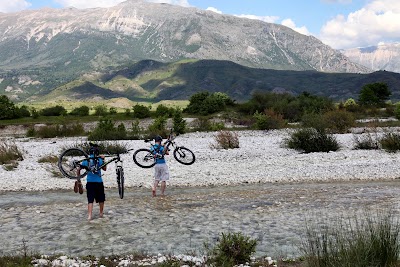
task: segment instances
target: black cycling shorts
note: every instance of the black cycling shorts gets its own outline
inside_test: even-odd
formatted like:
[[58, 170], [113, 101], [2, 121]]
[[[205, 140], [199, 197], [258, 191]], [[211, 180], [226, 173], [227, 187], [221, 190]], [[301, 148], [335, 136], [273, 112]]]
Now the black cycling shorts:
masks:
[[104, 185], [103, 183], [95, 182], [87, 182], [86, 186], [88, 203], [93, 203], [95, 199], [97, 204], [105, 201]]

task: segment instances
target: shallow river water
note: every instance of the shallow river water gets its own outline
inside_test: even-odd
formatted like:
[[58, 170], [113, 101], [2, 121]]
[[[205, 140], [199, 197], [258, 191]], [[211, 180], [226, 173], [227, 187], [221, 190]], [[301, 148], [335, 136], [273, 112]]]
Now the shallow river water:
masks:
[[299, 246], [305, 231], [305, 221], [329, 221], [335, 218], [352, 215], [361, 210], [373, 211], [389, 207], [398, 211], [400, 202], [400, 179], [386, 182], [363, 181], [359, 182], [310, 183], [281, 184], [277, 183], [193, 188], [187, 187], [175, 187], [167, 188], [167, 196], [153, 198], [148, 188], [127, 188], [124, 200], [119, 199], [116, 189], [106, 189], [105, 218], [98, 218], [98, 205], [94, 209], [94, 220], [87, 222], [86, 196], [77, 194], [71, 191], [7, 192], [0, 192], [0, 254], [21, 252], [24, 245], [29, 251], [44, 254], [63, 254], [71, 256], [125, 254], [136, 252], [154, 254], [203, 253], [204, 242], [214, 244], [221, 232], [240, 232], [258, 240], [256, 256], [294, 257], [299, 255]]

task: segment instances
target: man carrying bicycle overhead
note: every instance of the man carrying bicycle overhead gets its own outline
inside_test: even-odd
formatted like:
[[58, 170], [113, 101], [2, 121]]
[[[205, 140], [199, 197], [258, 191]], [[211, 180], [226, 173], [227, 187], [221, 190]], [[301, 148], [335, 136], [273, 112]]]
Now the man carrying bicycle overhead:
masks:
[[169, 155], [169, 151], [163, 146], [165, 145], [161, 145], [162, 140], [162, 136], [156, 136], [155, 139], [155, 143], [150, 149], [156, 160], [154, 176], [154, 182], [152, 190], [152, 194], [154, 198], [156, 195], [156, 190], [159, 183], [161, 180], [161, 194], [163, 197], [165, 192], [166, 186], [166, 181], [169, 180], [169, 171], [164, 157], [165, 155]]
[[[87, 179], [86, 188], [88, 204], [88, 220], [90, 221], [92, 218], [93, 204], [96, 199], [96, 203], [99, 203], [99, 218], [103, 217], [104, 204], [105, 200], [104, 186], [101, 173], [101, 169], [106, 171], [106, 165], [100, 169], [99, 168], [104, 162], [104, 156], [99, 154], [99, 148], [97, 144], [89, 143], [90, 146], [89, 151], [89, 160], [85, 160], [80, 164], [84, 168], [88, 168], [89, 170], [86, 179]], [[78, 175], [80, 172], [80, 166], [78, 169]], [[78, 179], [78, 184], [80, 181]]]

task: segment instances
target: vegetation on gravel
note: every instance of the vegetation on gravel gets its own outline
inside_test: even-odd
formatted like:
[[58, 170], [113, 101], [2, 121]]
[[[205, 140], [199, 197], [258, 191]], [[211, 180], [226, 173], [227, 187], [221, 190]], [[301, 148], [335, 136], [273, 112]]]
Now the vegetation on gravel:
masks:
[[0, 141], [0, 165], [3, 165], [4, 168], [8, 170], [15, 168], [18, 164], [17, 162], [23, 160], [23, 154], [22, 152], [15, 143], [6, 141]]
[[284, 141], [287, 147], [293, 149], [306, 153], [317, 152], [324, 152], [337, 151], [340, 147], [339, 143], [333, 135], [330, 135], [323, 131], [313, 128], [305, 128], [303, 129], [299, 129], [292, 133], [289, 138]]
[[357, 215], [349, 218], [340, 218], [329, 222], [315, 221], [307, 226], [306, 237], [302, 248], [307, 266], [312, 267], [326, 267], [349, 266], [354, 267], [377, 266], [383, 267], [400, 266], [399, 258], [400, 248], [400, 226], [399, 221], [394, 212], [390, 210], [383, 212], [383, 211], [372, 214]]
[[211, 148], [216, 149], [230, 149], [239, 148], [239, 137], [237, 133], [230, 131], [218, 131], [214, 136], [215, 143], [211, 144]]

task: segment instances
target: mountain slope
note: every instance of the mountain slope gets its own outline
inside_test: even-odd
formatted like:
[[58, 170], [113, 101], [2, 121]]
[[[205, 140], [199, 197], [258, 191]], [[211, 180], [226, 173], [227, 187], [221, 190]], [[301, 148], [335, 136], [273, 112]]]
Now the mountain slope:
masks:
[[342, 53], [353, 61], [365, 66], [373, 70], [385, 70], [400, 73], [400, 43], [395, 43], [391, 44], [385, 44], [363, 48], [355, 48], [342, 51]]
[[110, 8], [80, 9], [69, 8], [65, 9], [50, 9], [32, 10], [14, 13], [0, 14], [0, 93], [5, 93], [15, 99], [24, 99], [35, 94], [49, 93], [53, 88], [69, 82], [86, 73], [94, 71], [102, 71], [146, 59], [150, 59], [162, 62], [173, 62], [184, 59], [205, 59], [228, 60], [249, 67], [285, 70], [315, 70], [325, 72], [343, 72], [366, 73], [368, 69], [354, 63], [337, 51], [325, 45], [314, 37], [302, 35], [285, 26], [214, 13], [214, 12], [165, 4], [150, 3], [138, 0], [130, 0]]
[[[400, 99], [400, 74], [383, 71], [368, 74], [340, 73], [326, 73], [314, 71], [287, 71], [249, 68], [229, 61], [203, 60], [187, 60], [171, 63], [164, 63], [146, 60], [134, 64], [121, 70], [101, 75], [87, 76], [68, 85], [57, 88], [43, 99], [50, 100], [65, 99], [88, 100], [96, 98], [101, 99], [109, 99], [117, 96], [127, 98], [134, 101], [145, 100], [149, 101], [187, 99], [196, 92], [204, 91], [215, 92], [224, 92], [239, 102], [248, 100], [255, 91], [268, 92], [272, 91], [299, 94], [305, 91], [318, 95], [325, 96], [338, 100], [344, 100], [351, 97], [357, 98], [363, 85], [378, 82], [386, 82], [393, 93], [392, 99]], [[98, 89], [103, 87], [104, 91]], [[78, 90], [82, 93], [77, 94]]]

